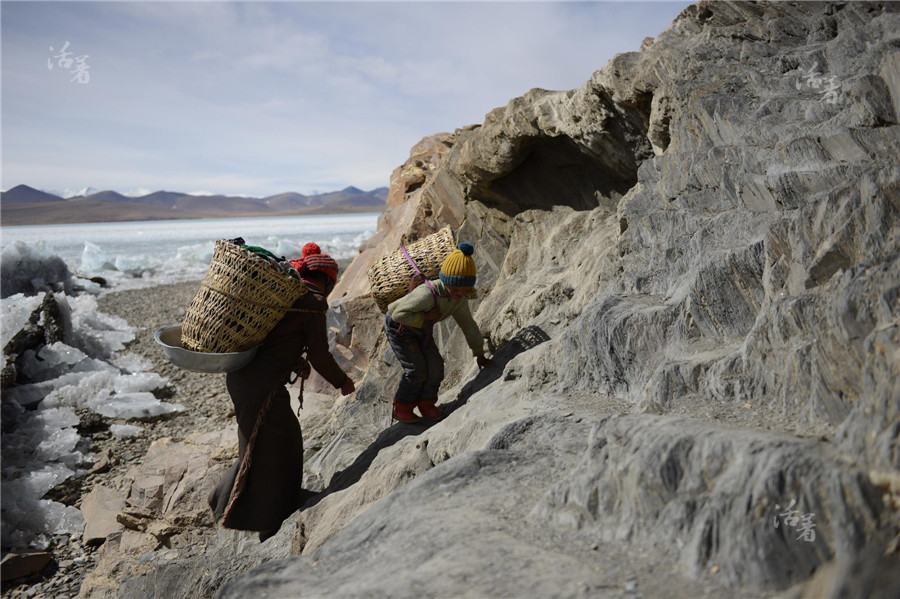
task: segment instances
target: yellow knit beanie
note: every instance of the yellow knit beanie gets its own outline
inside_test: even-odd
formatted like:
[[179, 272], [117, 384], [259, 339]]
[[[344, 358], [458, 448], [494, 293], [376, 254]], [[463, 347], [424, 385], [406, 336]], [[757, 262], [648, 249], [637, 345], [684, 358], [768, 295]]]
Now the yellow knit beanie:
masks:
[[469, 243], [466, 242], [459, 244], [458, 249], [454, 250], [443, 262], [439, 276], [444, 285], [460, 287], [471, 287], [475, 285], [476, 279], [476, 268], [474, 260], [471, 255], [474, 253], [474, 246]]

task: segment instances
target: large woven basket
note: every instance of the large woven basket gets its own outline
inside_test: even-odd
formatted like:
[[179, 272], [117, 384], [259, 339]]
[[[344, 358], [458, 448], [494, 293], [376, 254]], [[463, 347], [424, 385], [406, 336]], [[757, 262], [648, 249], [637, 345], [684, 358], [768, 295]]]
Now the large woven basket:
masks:
[[[373, 298], [381, 311], [386, 312], [389, 304], [408, 293], [411, 279], [416, 273], [400, 249], [383, 258], [371, 266], [368, 273]], [[429, 279], [437, 278], [443, 261], [455, 248], [453, 233], [449, 226], [406, 246], [406, 250], [423, 274]]]
[[259, 345], [289, 309], [307, 291], [304, 283], [288, 275], [266, 260], [228, 240], [217, 240], [215, 246], [213, 257], [200, 289], [193, 299], [185, 315], [182, 325], [182, 346], [189, 350], [210, 353], [241, 352]]

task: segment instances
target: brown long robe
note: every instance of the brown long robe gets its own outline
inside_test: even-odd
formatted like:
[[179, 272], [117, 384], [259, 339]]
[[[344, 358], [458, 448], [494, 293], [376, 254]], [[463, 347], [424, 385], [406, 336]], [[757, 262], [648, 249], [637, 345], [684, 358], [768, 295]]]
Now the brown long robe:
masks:
[[238, 426], [239, 458], [210, 494], [208, 500], [217, 521], [221, 520], [224, 527], [243, 530], [266, 531], [277, 529], [283, 520], [297, 509], [301, 491], [303, 447], [301, 431], [298, 420], [291, 408], [289, 395], [284, 385], [295, 367], [304, 348], [308, 348], [307, 357], [312, 367], [337, 389], [348, 379], [329, 351], [325, 316], [328, 306], [324, 297], [311, 283], [307, 292], [275, 327], [260, 346], [252, 362], [242, 369], [226, 374], [226, 385], [233, 402]]

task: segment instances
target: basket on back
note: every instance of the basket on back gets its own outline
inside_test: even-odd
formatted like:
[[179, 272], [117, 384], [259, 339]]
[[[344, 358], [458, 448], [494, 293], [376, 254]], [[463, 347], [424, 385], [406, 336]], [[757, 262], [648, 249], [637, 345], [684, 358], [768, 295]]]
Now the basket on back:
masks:
[[[386, 312], [389, 304], [408, 293], [411, 279], [416, 272], [400, 249], [373, 264], [368, 273], [373, 298], [381, 311]], [[455, 248], [453, 233], [448, 225], [437, 232], [412, 243], [404, 248], [427, 279], [437, 278], [443, 261]]]
[[200, 289], [193, 299], [185, 315], [182, 325], [182, 346], [189, 350], [211, 353], [224, 353], [244, 351], [259, 345], [290, 308], [306, 291], [306, 285], [250, 251], [226, 240], [217, 240], [213, 257]]

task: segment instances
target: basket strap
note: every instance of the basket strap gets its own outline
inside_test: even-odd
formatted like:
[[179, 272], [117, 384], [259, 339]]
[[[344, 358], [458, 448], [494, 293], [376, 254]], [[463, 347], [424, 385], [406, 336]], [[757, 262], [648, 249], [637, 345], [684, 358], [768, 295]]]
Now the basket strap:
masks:
[[[236, 296], [226, 291], [210, 285], [205, 282], [202, 282], [201, 286], [237, 301], [249, 303], [271, 309], [282, 309], [282, 308], [261, 302], [259, 302]], [[328, 310], [313, 310], [305, 309], [287, 308], [286, 311], [295, 312], [299, 312], [318, 313], [325, 314]]]
[[408, 253], [405, 246], [401, 245], [400, 249], [402, 253], [406, 259], [410, 264], [418, 275], [422, 276], [423, 281], [430, 290], [435, 297], [435, 303], [438, 296], [436, 291], [425, 276], [421, 271], [415, 262]]

